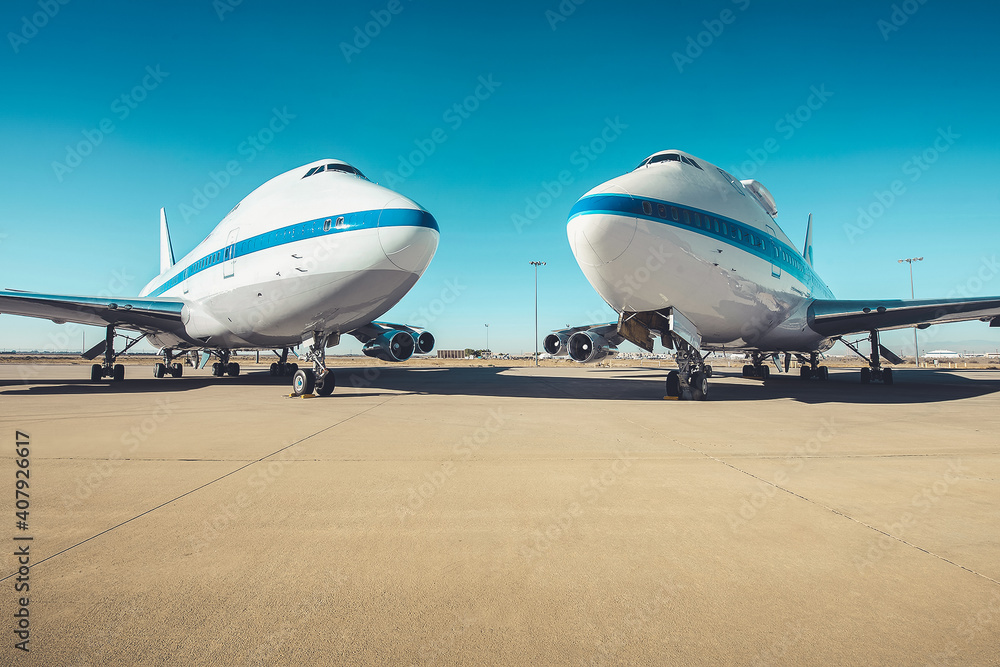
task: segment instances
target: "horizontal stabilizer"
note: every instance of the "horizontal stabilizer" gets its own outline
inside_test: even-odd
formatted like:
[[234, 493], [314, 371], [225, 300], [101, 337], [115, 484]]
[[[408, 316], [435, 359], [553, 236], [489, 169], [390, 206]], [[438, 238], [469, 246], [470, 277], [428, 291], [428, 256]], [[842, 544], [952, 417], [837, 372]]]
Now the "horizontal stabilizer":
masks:
[[102, 340], [81, 355], [85, 359], [92, 360], [105, 352], [107, 345], [106, 340]]
[[881, 356], [893, 364], [903, 364], [904, 360], [890, 350], [884, 346], [880, 344], [879, 349]]

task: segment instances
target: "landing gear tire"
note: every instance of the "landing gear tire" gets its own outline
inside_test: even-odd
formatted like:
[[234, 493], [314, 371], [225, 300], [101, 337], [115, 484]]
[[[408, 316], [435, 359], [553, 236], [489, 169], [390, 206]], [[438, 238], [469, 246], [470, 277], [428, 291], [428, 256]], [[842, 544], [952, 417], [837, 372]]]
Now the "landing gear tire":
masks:
[[891, 368], [886, 368], [882, 370], [882, 380], [885, 385], [893, 385], [893, 374]]
[[861, 384], [870, 384], [871, 380], [871, 368], [861, 368]]
[[711, 378], [713, 375], [713, 370], [711, 365], [705, 365], [704, 370], [705, 368], [704, 372], [707, 378]]
[[293, 393], [297, 396], [302, 396], [306, 394], [312, 394], [315, 387], [315, 375], [312, 370], [297, 370], [294, 375], [292, 383], [293, 389]]
[[317, 380], [315, 388], [316, 393], [320, 396], [326, 397], [331, 395], [335, 389], [336, 383], [335, 377], [333, 371], [328, 371], [322, 380], [322, 381]]
[[153, 372], [154, 377], [158, 379], [163, 378], [166, 374], [167, 370], [166, 365], [160, 362], [154, 363]]
[[93, 364], [91, 368], [91, 382], [101, 382], [103, 375], [103, 367], [99, 364]]
[[812, 371], [810, 367], [806, 366], [800, 366], [800, 378], [804, 380], [809, 380], [812, 376]]
[[183, 365], [180, 363], [174, 363], [169, 366], [169, 371], [172, 377], [177, 378], [182, 377], [183, 373]]
[[124, 380], [125, 374], [125, 367], [120, 364], [116, 364], [113, 369], [113, 381], [120, 381]]
[[759, 374], [758, 375], [761, 380], [769, 380], [770, 371], [769, 366], [761, 366], [759, 370]]
[[690, 383], [692, 398], [694, 400], [706, 400], [709, 392], [708, 379], [704, 372], [696, 372], [691, 377]]
[[299, 367], [297, 363], [292, 363], [288, 365], [288, 368], [287, 373], [293, 375], [299, 370]]
[[753, 377], [753, 366], [748, 364], [743, 366], [742, 374], [744, 378]]
[[226, 370], [229, 376], [234, 377], [239, 376], [240, 372], [240, 365], [236, 362], [231, 362], [227, 365]]
[[827, 381], [829, 377], [829, 372], [828, 367], [822, 366], [818, 368], [818, 377], [820, 381]]
[[271, 363], [269, 368], [269, 372], [271, 376], [278, 376], [279, 374], [279, 367], [277, 363]]
[[669, 372], [666, 379], [666, 395], [670, 397], [677, 397], [681, 396], [679, 372], [675, 370]]

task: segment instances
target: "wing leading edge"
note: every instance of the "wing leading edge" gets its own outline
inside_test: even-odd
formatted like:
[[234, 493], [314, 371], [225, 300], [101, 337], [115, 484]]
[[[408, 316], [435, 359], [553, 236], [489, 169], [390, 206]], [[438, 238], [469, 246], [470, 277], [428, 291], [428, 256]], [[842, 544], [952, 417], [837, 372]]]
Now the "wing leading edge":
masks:
[[833, 337], [872, 331], [912, 327], [925, 328], [934, 324], [975, 320], [990, 321], [990, 326], [1000, 326], [1000, 297], [979, 298], [914, 300], [814, 300], [808, 310], [808, 325], [814, 331], [822, 335]]
[[0, 291], [0, 313], [48, 319], [59, 324], [70, 322], [81, 324], [100, 326], [114, 325], [136, 330], [144, 333], [175, 332], [183, 328], [182, 319], [183, 302], [176, 299], [150, 299], [54, 295], [8, 290]]

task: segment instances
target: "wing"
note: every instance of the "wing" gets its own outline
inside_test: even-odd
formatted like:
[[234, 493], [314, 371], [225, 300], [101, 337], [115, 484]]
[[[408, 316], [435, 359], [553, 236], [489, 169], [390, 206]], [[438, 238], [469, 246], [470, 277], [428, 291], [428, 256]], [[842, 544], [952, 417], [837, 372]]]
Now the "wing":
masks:
[[808, 309], [808, 323], [810, 328], [820, 334], [832, 337], [871, 331], [912, 327], [925, 328], [933, 324], [974, 320], [990, 321], [990, 326], [1000, 326], [1000, 297], [924, 300], [815, 300]]
[[170, 332], [184, 331], [181, 316], [185, 303], [176, 299], [164, 299], [72, 296], [42, 294], [11, 290], [0, 291], [0, 313], [48, 319], [58, 324], [69, 322], [100, 326], [115, 325], [145, 333]]

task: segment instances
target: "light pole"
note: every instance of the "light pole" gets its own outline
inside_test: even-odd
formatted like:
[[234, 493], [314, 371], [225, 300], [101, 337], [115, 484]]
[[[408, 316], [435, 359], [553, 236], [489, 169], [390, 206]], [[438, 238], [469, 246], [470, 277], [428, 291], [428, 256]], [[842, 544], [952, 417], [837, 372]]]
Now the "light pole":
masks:
[[486, 354], [490, 355], [489, 354], [488, 332], [489, 324], [485, 324], [486, 332]]
[[537, 290], [538, 281], [537, 277], [538, 273], [538, 267], [546, 264], [545, 262], [537, 261], [531, 261], [530, 265], [534, 266], [535, 272], [535, 334], [534, 338], [535, 342], [535, 352], [534, 356], [535, 366], [538, 367], [538, 348], [537, 344], [538, 330], [538, 288]]
[[[915, 257], [917, 258], [900, 259], [897, 263], [901, 263], [905, 262], [909, 264], [910, 279], [911, 285], [911, 299], [914, 299], [913, 272], [912, 266], [913, 262], [922, 261], [924, 257]], [[917, 338], [917, 328], [914, 327], [915, 361], [915, 366], [919, 369], [919, 354]]]

